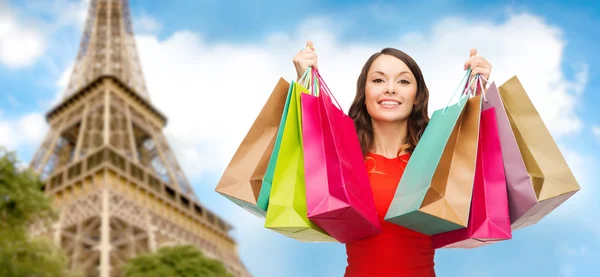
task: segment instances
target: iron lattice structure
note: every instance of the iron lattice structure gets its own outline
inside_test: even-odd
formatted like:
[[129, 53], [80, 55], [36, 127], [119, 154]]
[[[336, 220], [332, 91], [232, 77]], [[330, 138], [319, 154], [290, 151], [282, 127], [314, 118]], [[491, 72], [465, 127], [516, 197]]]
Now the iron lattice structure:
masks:
[[168, 120], [150, 102], [136, 51], [127, 0], [92, 0], [79, 52], [65, 96], [60, 103], [49, 111], [46, 116], [50, 129], [29, 165], [45, 180], [44, 191], [52, 197], [60, 213], [59, 219], [50, 230], [37, 226], [32, 228], [33, 235], [52, 236], [70, 255], [70, 266], [81, 271], [87, 276], [109, 277], [121, 276], [120, 267], [130, 258], [142, 253], [155, 250], [163, 245], [192, 244], [200, 248], [206, 255], [223, 261], [228, 269], [237, 276], [250, 276], [238, 255], [236, 243], [229, 234], [231, 226], [200, 203], [181, 169], [162, 131]]

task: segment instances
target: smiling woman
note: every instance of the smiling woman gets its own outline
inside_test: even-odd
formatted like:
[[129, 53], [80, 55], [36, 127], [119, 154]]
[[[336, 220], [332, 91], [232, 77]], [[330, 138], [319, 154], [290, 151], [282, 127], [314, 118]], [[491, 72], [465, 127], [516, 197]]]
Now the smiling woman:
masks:
[[[434, 263], [435, 250], [430, 236], [386, 221], [385, 216], [407, 164], [429, 121], [428, 110], [429, 93], [420, 68], [410, 56], [399, 50], [392, 48], [386, 48], [372, 55], [366, 62], [358, 79], [356, 95], [348, 114], [353, 119], [360, 142], [374, 197], [377, 214], [382, 230], [380, 234], [346, 244], [347, 262], [345, 277], [388, 276], [427, 277], [435, 276]], [[299, 79], [309, 66], [317, 67], [317, 55], [310, 40], [306, 48], [298, 53], [293, 59]], [[483, 58], [478, 56], [473, 48], [463, 69], [471, 68], [472, 75], [481, 74], [486, 80], [490, 77], [491, 65]]]
[[[396, 156], [405, 151], [411, 153], [429, 120], [427, 111], [429, 94], [420, 69], [414, 60], [402, 51], [391, 48], [387, 48], [371, 56], [364, 66], [358, 80], [357, 87], [357, 93], [349, 112], [349, 116], [354, 119], [364, 154], [375, 146], [385, 148], [395, 145], [397, 152], [385, 154]], [[384, 149], [374, 149], [378, 153], [383, 153]], [[396, 138], [404, 138], [403, 141]]]

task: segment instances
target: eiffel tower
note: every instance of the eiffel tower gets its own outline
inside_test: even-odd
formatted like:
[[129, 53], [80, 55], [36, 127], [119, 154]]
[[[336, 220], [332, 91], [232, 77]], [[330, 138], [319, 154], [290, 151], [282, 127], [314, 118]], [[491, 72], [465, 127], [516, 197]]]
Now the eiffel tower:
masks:
[[91, 0], [88, 16], [76, 61], [63, 99], [45, 115], [50, 129], [29, 165], [45, 180], [44, 192], [54, 197], [54, 205], [60, 211], [58, 220], [51, 229], [32, 227], [33, 235], [51, 236], [69, 255], [71, 268], [80, 270], [86, 276], [112, 277], [122, 275], [120, 269], [128, 259], [141, 253], [153, 251], [162, 246], [178, 244], [191, 244], [197, 246], [207, 256], [223, 261], [227, 269], [236, 276], [251, 276], [237, 254], [237, 244], [229, 234], [232, 226], [201, 204], [182, 171], [162, 132], [168, 120], [150, 101], [137, 53], [127, 0]]

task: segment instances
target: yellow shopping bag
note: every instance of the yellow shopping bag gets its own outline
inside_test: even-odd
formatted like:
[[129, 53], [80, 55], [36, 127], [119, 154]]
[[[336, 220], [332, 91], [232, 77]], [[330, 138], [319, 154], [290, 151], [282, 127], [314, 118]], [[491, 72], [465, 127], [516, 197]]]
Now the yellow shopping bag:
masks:
[[265, 221], [265, 227], [294, 239], [307, 242], [337, 242], [331, 236], [308, 219], [307, 214], [306, 193], [304, 171], [304, 161], [302, 143], [302, 136], [301, 93], [309, 93], [307, 89], [293, 81], [292, 94], [290, 100], [289, 108], [285, 124], [277, 161], [275, 167], [268, 208]]

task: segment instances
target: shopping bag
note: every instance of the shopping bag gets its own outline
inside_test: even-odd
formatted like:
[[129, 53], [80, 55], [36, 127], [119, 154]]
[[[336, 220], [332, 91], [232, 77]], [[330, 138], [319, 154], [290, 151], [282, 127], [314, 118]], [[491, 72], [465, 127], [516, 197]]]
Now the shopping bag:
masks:
[[[432, 235], [467, 227], [471, 202], [477, 154], [480, 115], [481, 111], [481, 95], [471, 97], [469, 93], [461, 93], [458, 102], [435, 111], [432, 116], [428, 125], [410, 158], [385, 217], [387, 221], [427, 235]], [[469, 76], [472, 70], [468, 69], [463, 81]]]
[[507, 185], [507, 192], [509, 203], [509, 211], [512, 225], [511, 229], [514, 229], [514, 223], [520, 224], [516, 221], [537, 203], [537, 198], [533, 189], [533, 186], [518, 145], [504, 106], [497, 88], [496, 84], [492, 82], [486, 93], [486, 101], [483, 102], [483, 109], [487, 109], [491, 107], [495, 108], [503, 160]]
[[[535, 224], [580, 190], [580, 187], [554, 140], [517, 77], [514, 76], [499, 87], [499, 93], [503, 104], [528, 175], [514, 187], [509, 186], [508, 194], [511, 219], [513, 231]], [[513, 141], [506, 135], [501, 133], [501, 141]], [[530, 197], [532, 193], [535, 197], [535, 203]]]
[[308, 93], [307, 89], [292, 81], [292, 92], [290, 103], [274, 173], [269, 202], [269, 206], [266, 213], [265, 227], [281, 234], [300, 241], [311, 242], [333, 242], [337, 241], [308, 219], [307, 214], [306, 191], [304, 171], [304, 157], [302, 145], [302, 134], [301, 93]]
[[496, 116], [496, 108], [487, 106], [487, 101], [484, 97], [480, 128], [478, 153], [470, 215], [467, 227], [452, 231], [434, 235], [432, 239], [434, 248], [474, 248], [500, 241], [511, 239], [512, 235], [509, 214], [505, 173]]
[[267, 101], [245, 137], [241, 143], [221, 177], [219, 182], [214, 190], [231, 201], [255, 215], [261, 217], [265, 217], [265, 211], [257, 206], [257, 200], [261, 189], [262, 183], [274, 146], [278, 129], [286, 102], [286, 98], [290, 88], [290, 84], [282, 78], [280, 78]]
[[290, 101], [292, 93], [293, 86], [290, 85], [284, 107], [276, 137], [275, 143], [270, 158], [267, 168], [262, 181], [262, 185], [260, 191], [257, 201], [257, 205], [261, 212], [265, 214], [268, 208], [270, 192], [272, 185], [275, 168], [276, 163], [279, 155], [279, 151], [280, 147], [286, 120], [289, 108]]
[[381, 229], [377, 214], [373, 194], [367, 172], [364, 168], [364, 159], [358, 137], [353, 120], [345, 114], [326, 85], [318, 71], [313, 69], [312, 75], [314, 82], [313, 90], [311, 94], [302, 93], [301, 97], [302, 109], [302, 125], [308, 218], [324, 230], [339, 242], [348, 243], [381, 233]]

